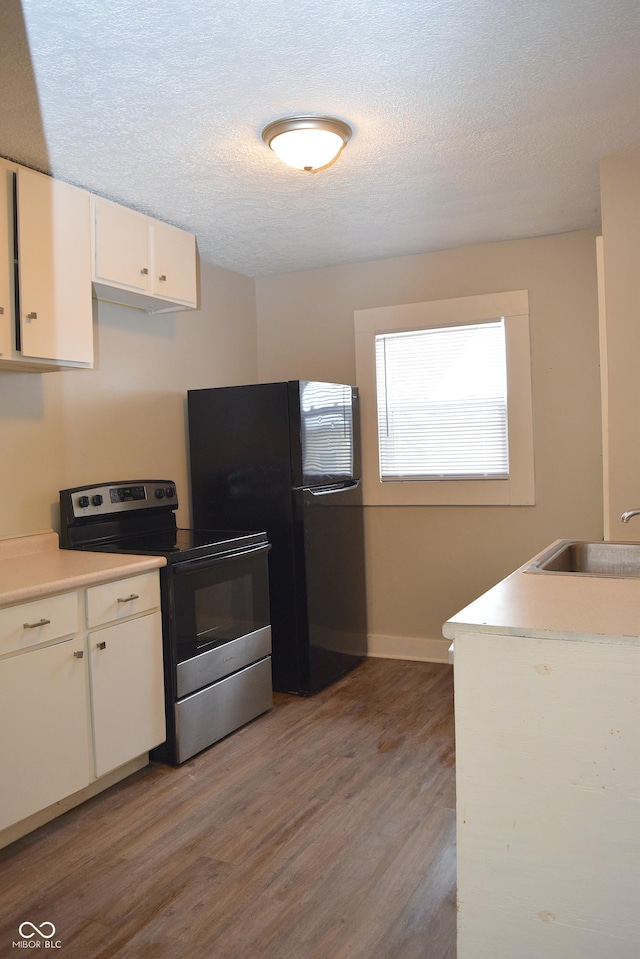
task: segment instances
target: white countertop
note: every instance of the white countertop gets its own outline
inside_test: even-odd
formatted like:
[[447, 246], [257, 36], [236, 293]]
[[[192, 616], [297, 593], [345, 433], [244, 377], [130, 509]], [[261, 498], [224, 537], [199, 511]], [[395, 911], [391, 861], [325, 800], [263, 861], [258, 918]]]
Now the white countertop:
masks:
[[0, 607], [26, 602], [41, 597], [123, 578], [166, 565], [166, 558], [158, 556], [144, 556], [68, 550], [58, 549], [58, 535], [51, 530], [27, 536], [0, 540]]
[[[532, 559], [447, 621], [443, 627], [443, 636], [453, 640], [461, 631], [488, 632], [501, 634], [581, 641], [640, 643], [640, 579], [621, 579], [592, 576], [525, 571]], [[548, 547], [537, 556], [548, 551]]]

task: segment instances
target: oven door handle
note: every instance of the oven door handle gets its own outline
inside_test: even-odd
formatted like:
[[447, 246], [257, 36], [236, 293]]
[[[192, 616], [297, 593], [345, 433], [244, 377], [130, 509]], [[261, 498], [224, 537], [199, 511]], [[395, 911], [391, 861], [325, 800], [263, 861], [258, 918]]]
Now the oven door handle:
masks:
[[205, 557], [198, 559], [179, 561], [173, 566], [172, 571], [177, 576], [195, 571], [205, 570], [211, 568], [231, 559], [248, 557], [271, 550], [271, 543], [265, 543], [231, 552], [226, 552], [220, 555]]

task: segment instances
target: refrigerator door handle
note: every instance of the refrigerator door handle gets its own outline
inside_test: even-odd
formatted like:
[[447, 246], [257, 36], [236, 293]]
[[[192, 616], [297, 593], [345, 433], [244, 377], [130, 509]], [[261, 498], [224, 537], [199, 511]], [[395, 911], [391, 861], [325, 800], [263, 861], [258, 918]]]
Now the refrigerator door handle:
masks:
[[356, 488], [360, 485], [360, 480], [358, 479], [351, 482], [340, 484], [335, 484], [330, 486], [318, 487], [303, 487], [304, 491], [310, 493], [314, 496], [319, 496], [328, 495]]

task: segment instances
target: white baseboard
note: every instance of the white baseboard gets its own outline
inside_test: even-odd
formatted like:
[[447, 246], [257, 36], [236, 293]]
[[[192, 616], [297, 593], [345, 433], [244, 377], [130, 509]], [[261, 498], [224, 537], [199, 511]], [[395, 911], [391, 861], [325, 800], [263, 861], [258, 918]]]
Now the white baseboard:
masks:
[[449, 662], [448, 651], [451, 640], [420, 637], [416, 638], [404, 636], [391, 636], [368, 634], [368, 656], [372, 657], [431, 662], [445, 664]]

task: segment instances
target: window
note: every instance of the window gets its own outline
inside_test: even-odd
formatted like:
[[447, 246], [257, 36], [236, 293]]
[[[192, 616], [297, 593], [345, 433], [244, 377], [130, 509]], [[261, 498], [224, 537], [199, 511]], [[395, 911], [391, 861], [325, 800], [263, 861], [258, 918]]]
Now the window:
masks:
[[377, 334], [375, 338], [379, 459], [381, 481], [491, 478], [508, 479], [507, 392], [504, 319], [495, 322], [425, 330]]
[[505, 293], [359, 311], [355, 313], [357, 377], [360, 388], [363, 424], [363, 481], [366, 504], [419, 505], [530, 504], [534, 503], [532, 425], [527, 291]]

